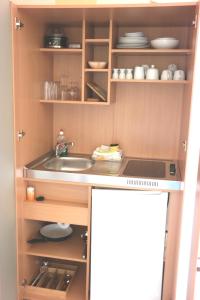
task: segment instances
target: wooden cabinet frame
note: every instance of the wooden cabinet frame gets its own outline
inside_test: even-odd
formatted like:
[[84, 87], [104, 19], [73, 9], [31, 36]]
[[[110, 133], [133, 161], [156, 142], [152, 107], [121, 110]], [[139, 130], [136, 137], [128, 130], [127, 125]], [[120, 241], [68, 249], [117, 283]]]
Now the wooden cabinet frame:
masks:
[[[40, 294], [36, 295], [32, 290], [22, 286], [26, 278], [38, 257], [46, 256], [77, 261], [85, 267], [84, 273], [86, 277], [83, 300], [88, 300], [89, 286], [89, 272], [90, 236], [88, 236], [88, 257], [85, 263], [78, 256], [64, 255], [62, 248], [57, 256], [52, 250], [47, 251], [35, 248], [31, 250], [26, 247], [25, 239], [39, 229], [39, 221], [64, 222], [66, 215], [72, 223], [81, 226], [87, 226], [90, 232], [90, 214], [91, 186], [44, 182], [29, 182], [37, 187], [38, 191], [53, 196], [49, 198], [43, 204], [26, 202], [26, 187], [29, 183], [23, 179], [22, 171], [23, 166], [53, 148], [58, 129], [63, 128], [69, 139], [75, 140], [75, 153], [91, 153], [98, 144], [104, 143], [119, 142], [127, 156], [174, 159], [179, 161], [182, 176], [184, 180], [186, 157], [182, 142], [187, 142], [191, 102], [196, 33], [195, 20], [198, 6], [194, 3], [183, 4], [172, 4], [126, 5], [81, 7], [51, 6], [12, 5], [13, 59], [14, 70], [13, 75], [15, 138], [16, 191], [18, 247], [18, 274], [19, 300], [24, 298], [41, 300], [50, 299], [51, 295]], [[145, 62], [154, 62], [161, 68], [170, 63], [173, 59], [187, 71], [187, 80], [176, 82], [170, 81], [166, 83], [159, 81], [150, 82], [146, 81], [121, 81], [112, 79], [112, 68]], [[175, 299], [176, 266], [178, 254], [178, 244], [182, 202], [182, 192], [171, 193], [171, 201], [168, 244], [166, 256], [166, 268], [163, 288], [164, 292], [163, 300]], [[181, 48], [172, 50], [138, 49], [125, 50], [115, 48], [117, 39], [124, 30], [131, 30], [131, 26], [138, 30], [147, 30], [150, 37], [157, 34], [160, 29], [162, 34], [174, 32], [181, 39]], [[82, 45], [81, 49], [67, 49], [55, 50], [43, 48], [42, 41], [46, 26], [49, 20], [64, 22], [66, 16], [72, 24], [78, 23]], [[57, 80], [62, 70], [66, 65], [67, 57], [69, 62], [72, 77], [80, 75], [81, 96], [79, 101], [66, 100], [62, 102], [58, 100], [46, 101], [42, 99], [42, 81], [47, 80]], [[107, 91], [107, 102], [102, 102], [87, 101], [88, 93], [86, 82], [97, 78], [104, 85]], [[89, 59], [105, 57], [101, 55], [101, 46], [107, 49], [108, 66], [106, 70], [90, 70], [86, 64]], [[60, 199], [60, 187], [67, 188], [74, 197], [71, 201], [67, 198]], [[106, 34], [95, 35], [92, 31], [92, 27], [105, 27], [106, 23]], [[24, 23], [24, 29], [16, 30], [15, 25], [16, 16]], [[19, 141], [16, 134], [20, 129], [26, 133], [23, 139]], [[80, 300], [80, 294], [75, 292], [68, 299]], [[170, 30], [167, 16], [171, 16], [173, 21]], [[76, 242], [80, 234], [79, 230], [74, 242], [80, 248], [80, 241]], [[81, 282], [81, 276], [76, 281]], [[141, 16], [145, 21], [141, 23]]]

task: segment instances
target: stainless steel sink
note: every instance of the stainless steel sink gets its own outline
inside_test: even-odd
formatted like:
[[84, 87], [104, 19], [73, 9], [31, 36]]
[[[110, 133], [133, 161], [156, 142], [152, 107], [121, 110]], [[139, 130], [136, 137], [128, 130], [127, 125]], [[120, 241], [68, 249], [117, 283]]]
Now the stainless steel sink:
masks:
[[93, 162], [91, 159], [79, 157], [68, 156], [66, 157], [54, 157], [43, 164], [45, 165], [43, 165], [45, 169], [59, 171], [67, 171], [76, 172], [86, 170], [92, 167], [93, 163]]

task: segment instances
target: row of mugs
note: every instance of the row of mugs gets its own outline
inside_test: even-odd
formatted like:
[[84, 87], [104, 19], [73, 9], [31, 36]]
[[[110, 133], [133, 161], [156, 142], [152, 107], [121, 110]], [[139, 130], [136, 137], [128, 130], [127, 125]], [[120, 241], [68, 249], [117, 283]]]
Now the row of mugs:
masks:
[[[165, 80], [184, 80], [185, 78], [185, 71], [181, 70], [170, 68], [169, 67], [161, 72], [161, 76], [159, 71], [153, 64], [150, 68], [148, 65], [143, 65], [141, 66], [136, 66], [132, 69], [128, 68], [127, 69], [123, 68], [117, 69], [119, 68], [115, 68], [113, 69], [112, 78], [115, 79], [121, 79], [121, 80], [125, 79], [130, 80], [132, 79], [141, 80], [145, 79], [150, 80], [160, 80], [158, 79]], [[169, 65], [172, 66], [174, 65]]]

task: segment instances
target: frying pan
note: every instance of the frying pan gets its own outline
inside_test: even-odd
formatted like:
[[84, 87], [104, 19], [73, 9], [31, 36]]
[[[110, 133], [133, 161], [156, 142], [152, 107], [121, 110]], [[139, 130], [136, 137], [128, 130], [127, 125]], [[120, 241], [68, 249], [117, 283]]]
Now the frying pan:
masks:
[[73, 231], [69, 224], [56, 223], [52, 223], [44, 226], [40, 228], [40, 236], [42, 237], [32, 239], [27, 241], [27, 242], [31, 244], [43, 242], [53, 241], [55, 242], [64, 240], [71, 235]]

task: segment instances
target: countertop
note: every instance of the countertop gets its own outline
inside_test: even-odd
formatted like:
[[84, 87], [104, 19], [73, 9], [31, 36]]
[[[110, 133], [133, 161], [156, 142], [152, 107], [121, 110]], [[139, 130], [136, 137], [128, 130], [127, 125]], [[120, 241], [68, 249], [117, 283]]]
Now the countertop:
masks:
[[[49, 170], [44, 168], [44, 163], [52, 157], [52, 152], [49, 152], [25, 166], [24, 169], [24, 177], [27, 178], [39, 179], [44, 180], [61, 181], [80, 184], [86, 184], [95, 186], [119, 188], [126, 188], [148, 190], [162, 190], [170, 191], [183, 189], [183, 183], [180, 178], [179, 168], [177, 162], [169, 160], [160, 160], [139, 158], [125, 157], [120, 161], [94, 161], [92, 167], [83, 171], [74, 172]], [[163, 176], [159, 177], [159, 171], [157, 177], [150, 176], [152, 174], [147, 174], [148, 176], [143, 176], [141, 169], [144, 162], [154, 166], [164, 162], [165, 169]], [[137, 166], [136, 176], [130, 176], [130, 165]], [[176, 175], [171, 175], [169, 171], [170, 167], [170, 164], [174, 164], [176, 168]], [[89, 155], [75, 154], [70, 153], [69, 156], [78, 157], [91, 158]], [[124, 174], [128, 173], [128, 175]]]

